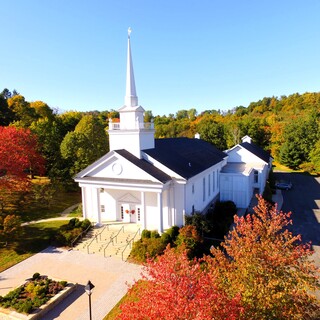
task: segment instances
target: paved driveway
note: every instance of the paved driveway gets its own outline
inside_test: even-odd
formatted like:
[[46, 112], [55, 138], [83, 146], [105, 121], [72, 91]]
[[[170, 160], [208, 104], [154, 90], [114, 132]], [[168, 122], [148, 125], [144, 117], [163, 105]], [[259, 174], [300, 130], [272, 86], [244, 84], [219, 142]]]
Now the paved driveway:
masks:
[[285, 212], [292, 211], [293, 227], [294, 232], [302, 234], [304, 242], [312, 241], [312, 244], [316, 246], [320, 246], [320, 177], [316, 178], [311, 176], [295, 173], [275, 173], [277, 181], [281, 179], [290, 181], [294, 184], [292, 190], [282, 190], [283, 202], [282, 210]]
[[4, 295], [8, 292], [22, 283], [36, 272], [55, 278], [79, 284], [78, 288], [66, 299], [45, 316], [46, 320], [58, 319], [65, 320], [86, 320], [89, 318], [88, 297], [84, 290], [84, 286], [89, 279], [95, 286], [92, 295], [92, 316], [93, 320], [101, 320], [113, 307], [127, 291], [127, 287], [126, 282], [132, 283], [134, 279], [140, 279], [141, 267], [136, 265], [127, 263], [115, 258], [104, 258], [98, 255], [89, 255], [85, 253], [77, 251], [70, 251], [50, 247], [45, 250], [8, 269], [0, 274], [0, 295]]
[[[316, 264], [320, 269], [320, 177], [315, 178], [311, 176], [295, 173], [276, 172], [275, 176], [277, 180], [290, 180], [293, 184], [293, 188], [290, 190], [286, 190], [282, 191], [283, 201], [282, 211], [287, 212], [291, 211], [293, 223], [292, 230], [295, 234], [301, 234], [303, 243], [311, 241], [314, 252], [313, 258]], [[317, 296], [320, 300], [320, 292], [318, 292]]]

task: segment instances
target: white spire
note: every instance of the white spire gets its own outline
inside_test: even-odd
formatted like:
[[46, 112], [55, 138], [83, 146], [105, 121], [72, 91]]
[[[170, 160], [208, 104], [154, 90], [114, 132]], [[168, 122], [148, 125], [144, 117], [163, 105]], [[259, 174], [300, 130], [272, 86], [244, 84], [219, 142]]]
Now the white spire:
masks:
[[126, 88], [125, 105], [128, 107], [133, 107], [138, 106], [138, 98], [136, 94], [136, 92], [134, 74], [132, 61], [131, 52], [130, 39], [131, 29], [129, 26], [128, 31], [128, 42], [127, 63], [127, 67], [126, 84]]

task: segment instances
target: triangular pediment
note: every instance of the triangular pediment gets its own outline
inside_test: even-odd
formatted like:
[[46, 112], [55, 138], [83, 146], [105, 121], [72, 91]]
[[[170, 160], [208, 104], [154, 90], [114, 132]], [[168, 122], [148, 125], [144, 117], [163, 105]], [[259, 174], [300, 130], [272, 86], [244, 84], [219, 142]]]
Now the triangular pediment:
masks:
[[128, 193], [126, 194], [120, 198], [119, 197], [118, 202], [128, 203], [139, 204], [140, 204], [140, 200], [133, 196], [132, 194]]
[[[150, 172], [142, 167], [129, 160], [124, 156], [120, 154], [120, 151], [112, 151], [110, 152], [82, 171], [75, 177], [77, 181], [78, 180], [90, 178], [99, 179], [117, 179], [118, 181], [123, 180], [125, 184], [127, 180], [136, 180], [158, 182], [162, 180], [154, 173]], [[131, 155], [135, 159], [140, 163], [140, 160]], [[146, 169], [147, 168], [151, 169], [147, 165]]]

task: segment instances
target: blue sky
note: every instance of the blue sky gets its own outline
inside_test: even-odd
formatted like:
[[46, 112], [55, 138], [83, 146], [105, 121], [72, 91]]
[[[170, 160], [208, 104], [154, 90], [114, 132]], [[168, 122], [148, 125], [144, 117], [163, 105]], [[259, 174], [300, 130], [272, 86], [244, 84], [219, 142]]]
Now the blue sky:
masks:
[[18, 90], [28, 101], [42, 100], [52, 108], [58, 108], [62, 111], [73, 110], [85, 111], [118, 109], [124, 104], [127, 42], [127, 28], [132, 27], [131, 42], [137, 92], [140, 104], [147, 110], [152, 110], [154, 115], [173, 114], [182, 109], [196, 108], [198, 112], [210, 109], [227, 110], [240, 105], [247, 107], [249, 103], [267, 97], [319, 91], [320, 59], [320, 1], [316, 0], [268, 0], [183, 0], [116, 0], [112, 1], [104, 0], [0, 0], [1, 13], [0, 26], [1, 49], [0, 54], [0, 89]]

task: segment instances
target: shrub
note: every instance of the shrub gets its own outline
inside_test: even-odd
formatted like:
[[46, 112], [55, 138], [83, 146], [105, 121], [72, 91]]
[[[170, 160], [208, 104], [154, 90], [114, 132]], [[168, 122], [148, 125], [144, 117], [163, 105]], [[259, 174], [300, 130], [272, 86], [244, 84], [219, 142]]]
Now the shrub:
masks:
[[61, 281], [59, 282], [63, 288], [65, 288], [68, 282], [66, 281]]
[[33, 274], [32, 279], [32, 280], [36, 280], [40, 278], [40, 273], [37, 272]]
[[175, 243], [179, 248], [179, 246], [183, 246], [187, 251], [189, 257], [193, 257], [197, 255], [199, 249], [199, 245], [203, 242], [202, 238], [199, 235], [195, 226], [190, 225], [186, 225], [179, 230], [179, 234], [175, 242]]
[[20, 304], [17, 309], [19, 313], [20, 312], [29, 314], [32, 310], [33, 308], [33, 304], [31, 300], [32, 299], [26, 299], [24, 302], [20, 303]]
[[195, 226], [199, 234], [203, 235], [210, 232], [211, 228], [210, 224], [205, 215], [202, 214], [197, 212], [193, 214], [188, 216], [187, 214], [185, 217], [185, 221], [186, 225], [191, 225]]
[[172, 242], [171, 236], [167, 233], [166, 232], [161, 235], [161, 239], [163, 243], [167, 244]]
[[160, 236], [158, 232], [159, 231], [154, 230], [152, 231], [151, 232], [150, 237], [153, 238], [159, 238]]
[[158, 255], [163, 253], [166, 247], [166, 243], [164, 243], [162, 239], [160, 237], [158, 238], [145, 238], [140, 240], [136, 242], [134, 242], [133, 247], [130, 254], [130, 259], [134, 260], [133, 261], [141, 263], [146, 262], [147, 258], [153, 258], [157, 256]]
[[273, 203], [272, 196], [272, 190], [271, 190], [269, 182], [267, 182], [265, 186], [265, 187], [262, 197], [267, 201], [271, 203]]
[[58, 233], [57, 233], [55, 238], [58, 244], [61, 245], [65, 245], [69, 246], [72, 245], [72, 241], [73, 241], [86, 229], [91, 225], [91, 222], [87, 219], [83, 220], [82, 223], [79, 219], [75, 218], [73, 218], [69, 220], [68, 224], [66, 224], [60, 227]]
[[29, 282], [25, 287], [25, 291], [26, 291], [31, 294], [33, 294], [35, 286], [34, 282]]
[[172, 226], [171, 228], [166, 231], [166, 232], [171, 238], [171, 239], [173, 243], [176, 239], [179, 233], [179, 227], [177, 226]]
[[82, 230], [86, 230], [91, 224], [90, 220], [86, 219], [85, 219], [81, 222], [81, 226], [80, 226]]
[[141, 234], [141, 239], [148, 238], [152, 237], [151, 236], [151, 232], [149, 230], [145, 229], [144, 229]]
[[233, 218], [237, 211], [235, 203], [231, 201], [227, 201], [223, 202], [217, 202], [214, 209], [210, 209], [206, 214], [206, 218], [209, 223], [211, 227], [210, 236], [217, 238], [223, 239], [228, 232], [232, 223], [233, 223]]

